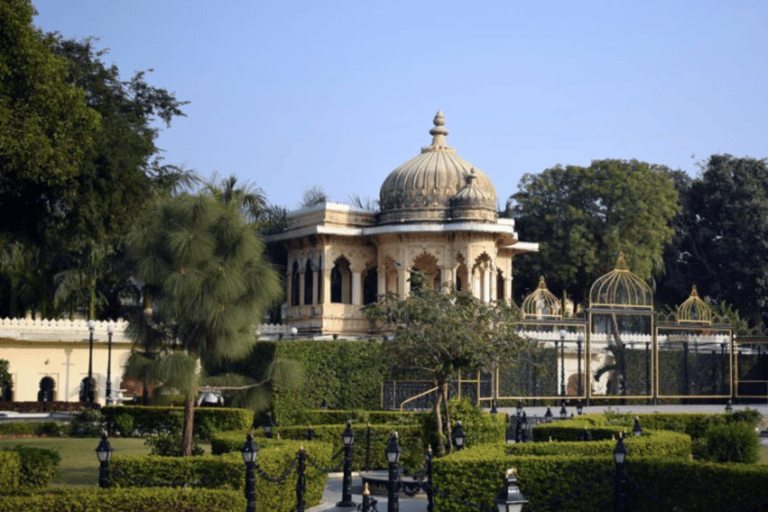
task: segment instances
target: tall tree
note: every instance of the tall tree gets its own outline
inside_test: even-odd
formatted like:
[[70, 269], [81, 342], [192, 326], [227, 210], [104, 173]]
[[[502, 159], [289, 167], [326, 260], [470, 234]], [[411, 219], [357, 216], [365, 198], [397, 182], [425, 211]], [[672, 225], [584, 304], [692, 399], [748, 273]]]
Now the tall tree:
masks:
[[647, 279], [663, 269], [663, 249], [672, 238], [673, 230], [670, 224], [679, 208], [678, 196], [668, 168], [633, 160], [596, 160], [588, 167], [558, 165], [539, 174], [525, 174], [519, 185], [519, 191], [508, 199], [506, 214], [514, 218], [521, 238], [540, 243], [540, 252], [520, 259], [515, 280], [518, 290], [525, 294], [533, 290], [539, 277], [544, 276], [552, 289], [564, 291], [578, 302], [584, 301], [594, 280], [610, 270], [620, 251], [624, 251], [630, 268], [642, 278]]
[[99, 114], [86, 105], [86, 92], [69, 81], [66, 60], [55, 55], [49, 47], [49, 40], [31, 24], [36, 11], [29, 0], [1, 0], [0, 5], [0, 220], [0, 230], [37, 239], [36, 223], [49, 211], [50, 196], [46, 192], [51, 186], [60, 186], [79, 175], [98, 128]]
[[702, 167], [702, 174], [692, 181], [681, 197], [686, 208], [681, 216], [677, 249], [678, 256], [672, 263], [689, 278], [688, 290], [695, 283], [700, 294], [708, 297], [714, 302], [724, 301], [733, 305], [754, 326], [768, 321], [768, 159], [740, 158], [725, 154], [712, 156]]
[[[462, 372], [474, 372], [491, 369], [494, 364], [512, 364], [512, 357], [522, 349], [526, 342], [516, 334], [514, 322], [518, 318], [516, 310], [505, 303], [483, 303], [468, 293], [452, 291], [448, 294], [430, 287], [425, 276], [417, 271], [411, 274], [411, 293], [406, 300], [396, 300], [392, 295], [366, 308], [366, 317], [382, 331], [392, 334], [392, 341], [387, 341], [390, 355], [397, 369], [410, 372], [414, 371], [430, 376], [437, 390], [434, 405], [437, 430], [441, 443], [438, 447], [439, 454], [451, 449], [451, 416], [448, 404], [448, 386], [451, 379], [459, 377]], [[444, 405], [445, 431], [443, 427], [443, 407]]]
[[244, 357], [249, 353], [254, 340], [253, 329], [267, 306], [281, 294], [278, 276], [262, 257], [263, 245], [236, 205], [224, 203], [210, 196], [183, 194], [160, 201], [150, 209], [142, 222], [128, 236], [127, 245], [136, 276], [143, 285], [148, 301], [144, 310], [137, 311], [131, 318], [136, 340], [141, 352], [151, 355], [153, 379], [185, 392], [185, 415], [182, 452], [186, 455], [191, 454], [195, 396], [200, 382], [199, 368], [203, 359], [213, 362]]

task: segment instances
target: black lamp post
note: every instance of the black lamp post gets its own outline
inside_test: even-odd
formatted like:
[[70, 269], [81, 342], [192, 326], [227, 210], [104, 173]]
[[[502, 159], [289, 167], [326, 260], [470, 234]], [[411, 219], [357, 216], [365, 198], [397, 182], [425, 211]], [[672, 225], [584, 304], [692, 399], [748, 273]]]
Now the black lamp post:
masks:
[[504, 485], [493, 500], [497, 507], [499, 512], [519, 512], [527, 502], [521, 492], [515, 476], [515, 469], [508, 469], [506, 473]]
[[344, 447], [344, 466], [343, 473], [342, 496], [342, 500], [335, 505], [338, 507], [353, 507], [357, 504], [352, 500], [351, 489], [352, 482], [351, 471], [352, 453], [354, 438], [354, 432], [351, 427], [351, 422], [348, 421], [346, 428], [342, 434], [342, 439]]
[[615, 512], [626, 512], [628, 508], [625, 485], [626, 470], [625, 466], [626, 456], [628, 452], [624, 444], [622, 437], [619, 437], [615, 448], [613, 452], [616, 471], [615, 476]]
[[577, 413], [578, 415], [582, 415], [583, 411], [583, 405], [581, 400], [579, 400], [576, 405]]
[[322, 411], [323, 410], [327, 410], [329, 407], [327, 402], [325, 398], [324, 397], [320, 407]]
[[93, 348], [94, 334], [95, 324], [93, 320], [89, 319], [87, 323], [89, 331], [89, 358], [88, 373], [86, 385], [86, 401], [90, 404], [92, 404], [94, 400], [94, 395], [92, 387], [92, 362]]
[[107, 328], [108, 338], [108, 365], [107, 369], [106, 392], [106, 405], [112, 405], [113, 402], [111, 394], [111, 357], [112, 339], [114, 331], [114, 326], [110, 323]]
[[521, 435], [520, 441], [524, 443], [530, 441], [529, 434], [529, 424], [526, 413], [524, 412], [520, 421], [520, 425]]
[[633, 436], [636, 437], [640, 437], [642, 434], [642, 428], [639, 421], [639, 417], [636, 417], [634, 421], [633, 430]]
[[452, 432], [453, 443], [457, 450], [461, 450], [465, 446], [466, 436], [463, 430], [462, 426], [461, 421], [457, 421], [457, 422]]
[[246, 512], [256, 512], [255, 470], [258, 451], [258, 447], [253, 440], [253, 434], [249, 432], [245, 443], [241, 451], [246, 468], [245, 496], [247, 501], [247, 505]]
[[494, 415], [498, 413], [497, 404], [497, 399], [494, 397], [492, 400], [492, 404], [491, 408], [490, 413]]
[[523, 409], [522, 403], [519, 400], [516, 407], [516, 413], [518, 417], [522, 415]]
[[560, 387], [560, 396], [566, 396], [565, 375], [565, 362], [564, 353], [566, 330], [561, 328], [560, 333], [561, 344], [560, 351], [561, 364]]
[[547, 409], [544, 416], [545, 422], [548, 423], [552, 421], [553, 417], [550, 407], [547, 407]]
[[577, 373], [578, 377], [577, 386], [577, 395], [581, 396], [584, 391], [583, 387], [582, 376], [582, 360], [582, 345], [584, 338], [580, 332], [577, 337]]
[[275, 423], [273, 422], [271, 412], [270, 414], [268, 411], [266, 420], [263, 426], [264, 431], [266, 437], [271, 439], [273, 436], [273, 428], [275, 427]]
[[401, 450], [397, 441], [397, 433], [393, 432], [385, 451], [386, 456], [389, 464], [388, 485], [388, 505], [387, 512], [399, 512], [398, 491], [399, 493], [399, 471], [398, 462], [401, 454]]
[[563, 403], [561, 408], [559, 412], [559, 416], [561, 420], [563, 420], [567, 419], [567, 409], [566, 411], [565, 403]]
[[733, 413], [732, 401], [729, 399], [726, 404], [725, 411], [726, 413], [731, 414]]
[[109, 463], [113, 449], [108, 440], [106, 434], [102, 434], [101, 440], [96, 449], [97, 457], [100, 463], [99, 478], [99, 488], [109, 488]]
[[519, 423], [519, 418], [511, 416], [508, 416], [508, 425], [506, 430], [505, 441], [509, 444], [516, 443], [519, 439], [518, 427]]

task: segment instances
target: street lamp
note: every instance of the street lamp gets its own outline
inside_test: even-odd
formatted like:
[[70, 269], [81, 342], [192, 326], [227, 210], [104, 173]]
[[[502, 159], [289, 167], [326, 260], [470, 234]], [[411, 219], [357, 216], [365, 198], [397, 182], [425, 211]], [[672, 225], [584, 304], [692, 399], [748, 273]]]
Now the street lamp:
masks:
[[246, 472], [245, 495], [247, 502], [246, 512], [256, 512], [255, 472], [257, 456], [259, 450], [257, 445], [253, 440], [253, 434], [249, 432], [245, 443], [241, 451], [244, 462], [246, 466]]
[[397, 441], [397, 433], [393, 432], [385, 451], [386, 456], [389, 464], [388, 485], [388, 505], [387, 512], [399, 512], [398, 492], [399, 490], [399, 473], [398, 462], [401, 454], [401, 450]]
[[559, 333], [561, 341], [561, 348], [560, 352], [561, 358], [561, 365], [560, 388], [560, 396], [566, 396], [565, 381], [565, 364], [564, 353], [566, 330], [562, 328]]
[[583, 411], [583, 405], [581, 400], [579, 400], [576, 405], [577, 413], [579, 416], [582, 415]]
[[733, 409], [731, 400], [729, 399], [726, 404], [725, 411], [726, 413], [731, 414], [733, 413]]
[[639, 421], [639, 417], [635, 417], [633, 428], [633, 436], [636, 437], [640, 437], [642, 434], [642, 428]]
[[628, 452], [624, 444], [622, 437], [619, 437], [615, 448], [613, 452], [616, 471], [615, 476], [615, 512], [626, 512], [627, 508], [626, 492], [624, 483], [626, 472], [625, 466], [626, 456]]
[[505, 440], [507, 444], [517, 443], [518, 439], [516, 433], [518, 426], [519, 422], [519, 418], [510, 416], [508, 414], [508, 425], [506, 431]]
[[94, 334], [95, 324], [93, 320], [89, 319], [87, 323], [89, 331], [89, 358], [88, 373], [86, 387], [86, 401], [91, 404], [93, 403], [94, 399], [94, 395], [92, 387], [92, 364], [93, 348]]
[[466, 436], [462, 427], [461, 421], [457, 421], [452, 433], [453, 442], [457, 450], [461, 450], [465, 446]]
[[272, 415], [268, 411], [266, 420], [263, 426], [264, 431], [266, 437], [271, 439], [273, 436], [273, 428], [276, 426], [272, 419]]
[[567, 419], [567, 411], [565, 407], [565, 403], [563, 403], [561, 408], [559, 412], [560, 419], [563, 420]]
[[355, 435], [351, 427], [351, 421], [348, 421], [346, 428], [342, 434], [342, 439], [344, 447], [344, 465], [342, 491], [342, 500], [335, 505], [338, 507], [353, 507], [357, 504], [352, 500], [351, 491], [351, 484], [352, 486], [351, 475], [352, 449]]
[[100, 463], [99, 478], [99, 484], [100, 488], [109, 488], [109, 463], [113, 449], [108, 440], [107, 439], [107, 435], [104, 433], [101, 438], [101, 440], [95, 451], [96, 451], [97, 457]]
[[112, 339], [114, 331], [114, 325], [110, 323], [107, 328], [108, 338], [108, 365], [107, 370], [106, 393], [106, 404], [111, 406], [113, 402], [111, 394], [111, 357]]
[[527, 416], [524, 412], [520, 421], [521, 438], [521, 442], [525, 443], [530, 441], [529, 432], [529, 424]]
[[516, 407], [516, 413], [518, 417], [522, 414], [523, 411], [523, 407], [521, 402], [519, 400]]
[[524, 497], [521, 492], [515, 476], [515, 468], [506, 470], [505, 481], [504, 485], [493, 500], [497, 507], [499, 512], [519, 512], [528, 501]]
[[551, 411], [550, 407], [547, 407], [547, 409], [544, 416], [545, 422], [547, 423], [551, 422], [553, 418], [553, 414]]

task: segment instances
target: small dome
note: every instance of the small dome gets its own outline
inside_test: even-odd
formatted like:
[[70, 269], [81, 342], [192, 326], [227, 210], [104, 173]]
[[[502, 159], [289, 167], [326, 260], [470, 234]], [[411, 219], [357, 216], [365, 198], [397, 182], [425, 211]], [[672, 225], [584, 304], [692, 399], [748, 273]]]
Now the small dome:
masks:
[[526, 297], [522, 304], [522, 312], [523, 318], [550, 319], [558, 319], [562, 318], [562, 308], [561, 303], [554, 294], [549, 291], [546, 285], [544, 276], [541, 276], [537, 289]]
[[651, 289], [642, 279], [629, 271], [623, 252], [619, 256], [614, 270], [597, 279], [592, 286], [590, 292], [590, 307], [653, 309], [653, 303]]
[[694, 284], [689, 298], [680, 305], [677, 312], [677, 322], [682, 323], [712, 324], [711, 308], [699, 297], [696, 286]]
[[433, 120], [434, 127], [430, 130], [433, 140], [431, 145], [422, 148], [421, 153], [396, 169], [386, 178], [380, 190], [381, 223], [452, 220], [454, 207], [462, 219], [496, 221], [498, 217], [496, 209], [497, 199], [496, 190], [487, 175], [456, 154], [455, 149], [446, 145], [445, 141], [448, 131], [444, 126], [445, 119], [439, 110]]

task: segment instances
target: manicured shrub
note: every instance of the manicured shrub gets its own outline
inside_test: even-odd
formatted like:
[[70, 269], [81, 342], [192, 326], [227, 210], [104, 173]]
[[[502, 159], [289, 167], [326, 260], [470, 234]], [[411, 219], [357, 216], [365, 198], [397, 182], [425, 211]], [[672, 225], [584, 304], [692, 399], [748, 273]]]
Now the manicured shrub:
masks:
[[61, 435], [69, 430], [69, 424], [62, 422], [47, 421], [45, 422], [18, 422], [0, 423], [0, 436], [15, 436], [36, 435], [57, 436]]
[[699, 445], [701, 451], [695, 454], [699, 459], [717, 462], [734, 462], [751, 464], [758, 461], [760, 442], [758, 434], [754, 428], [747, 422], [731, 422], [710, 427]]
[[18, 489], [21, 470], [21, 462], [19, 454], [12, 451], [0, 451], [0, 493], [7, 494], [12, 494]]
[[[109, 406], [101, 409], [108, 432], [113, 433], [120, 431], [122, 435], [131, 435], [134, 430], [140, 435], [155, 433], [170, 433], [180, 431], [183, 425], [184, 413], [181, 407]], [[253, 412], [247, 409], [229, 408], [211, 408], [201, 407], [195, 409], [194, 435], [200, 439], [207, 440], [216, 432], [222, 431], [246, 429], [250, 428], [253, 422]], [[129, 425], [128, 416], [132, 419], [133, 424]]]
[[48, 486], [52, 481], [61, 459], [60, 454], [56, 451], [51, 449], [17, 445], [11, 449], [18, 455], [20, 464], [19, 473], [19, 488], [26, 489], [42, 488]]
[[93, 437], [101, 435], [104, 423], [104, 417], [99, 409], [84, 408], [80, 412], [70, 424], [70, 428], [71, 434], [76, 436]]
[[186, 512], [240, 512], [245, 509], [245, 500], [242, 492], [222, 490], [150, 488], [144, 489], [99, 489], [88, 488], [72, 490], [57, 489], [26, 496], [4, 497], [0, 502], [0, 512], [58, 512], [62, 511], [75, 512], [92, 512], [100, 510], [108, 510], [112, 512], [154, 512], [163, 511]]
[[[238, 452], [219, 456], [181, 457], [136, 456], [125, 457], [113, 456], [111, 482], [114, 487], [183, 487], [238, 490], [242, 492], [245, 477], [244, 466], [239, 450], [246, 440], [243, 436]], [[275, 440], [267, 441], [259, 439], [258, 463], [260, 471], [272, 478], [277, 478], [293, 466], [283, 482], [270, 482], [258, 475], [256, 479], [258, 510], [287, 511], [296, 510], [296, 475], [295, 462], [298, 451], [303, 447], [301, 442]], [[320, 502], [325, 485], [327, 475], [314, 467], [328, 468], [331, 463], [331, 444], [320, 442], [306, 442], [303, 449], [309, 460], [307, 464], [305, 501], [309, 507]]]
[[[176, 431], [171, 433], [162, 432], [157, 434], [152, 434], [146, 439], [145, 444], [150, 446], [150, 454], [155, 455], [169, 457], [182, 457], [182, 436], [180, 431]], [[204, 449], [197, 444], [193, 442], [191, 455], [195, 456], [204, 455]]]
[[[477, 444], [498, 442], [505, 439], [506, 429], [506, 417], [501, 414], [493, 415], [483, 411], [466, 399], [448, 401], [451, 410], [452, 428], [455, 428], [457, 421], [462, 421], [462, 428], [466, 436], [465, 445], [469, 447]], [[437, 445], [437, 438], [435, 414], [431, 411], [422, 415], [424, 434], [428, 444], [436, 451]], [[444, 410], [443, 412], [443, 423], [444, 421]], [[443, 424], [443, 429], [447, 428]]]

